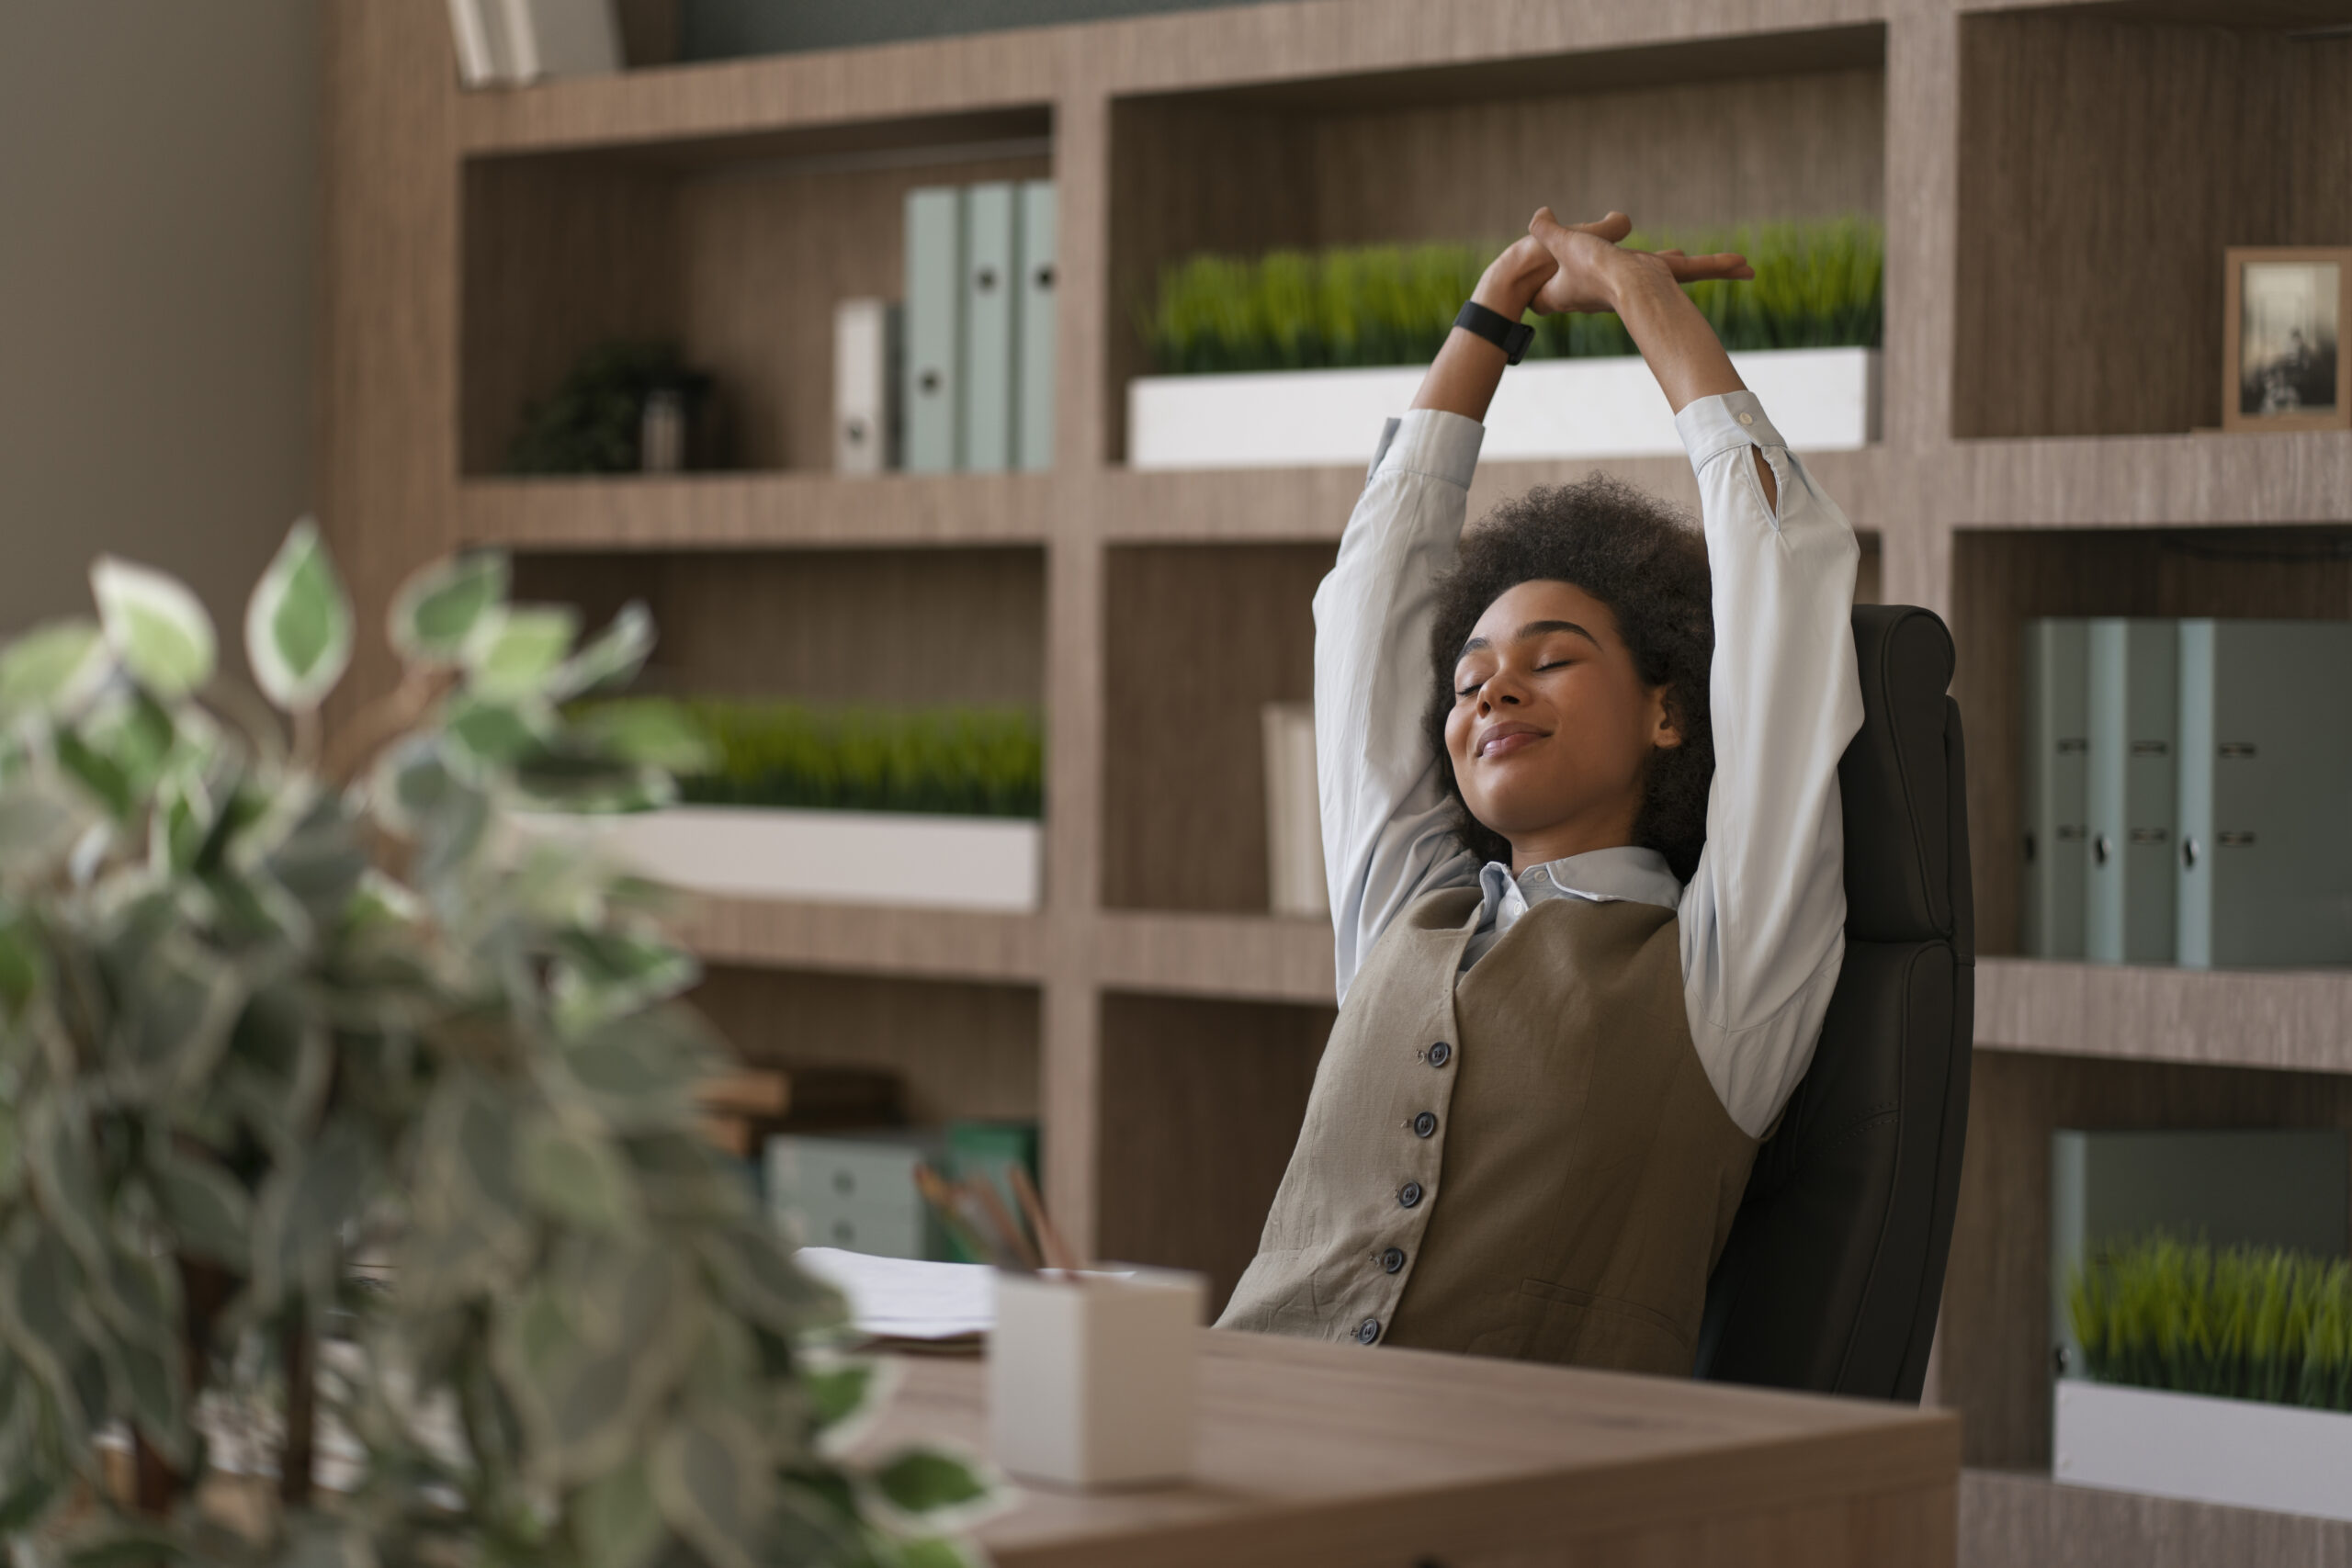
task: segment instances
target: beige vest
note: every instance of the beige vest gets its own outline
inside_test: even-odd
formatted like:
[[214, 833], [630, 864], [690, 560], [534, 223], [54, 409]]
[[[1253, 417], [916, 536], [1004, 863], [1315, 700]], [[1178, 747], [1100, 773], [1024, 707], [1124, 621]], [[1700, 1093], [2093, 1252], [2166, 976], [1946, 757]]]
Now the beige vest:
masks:
[[1318, 1068], [1301, 1134], [1251, 1263], [1218, 1326], [1680, 1375], [1690, 1372], [1707, 1278], [1730, 1228], [1758, 1145], [1725, 1111], [1690, 1041], [1675, 913], [1651, 905], [1565, 897], [1534, 904], [1466, 976], [1456, 971], [1479, 912], [1480, 891], [1473, 886], [1425, 895], [1388, 930], [1350, 990]]

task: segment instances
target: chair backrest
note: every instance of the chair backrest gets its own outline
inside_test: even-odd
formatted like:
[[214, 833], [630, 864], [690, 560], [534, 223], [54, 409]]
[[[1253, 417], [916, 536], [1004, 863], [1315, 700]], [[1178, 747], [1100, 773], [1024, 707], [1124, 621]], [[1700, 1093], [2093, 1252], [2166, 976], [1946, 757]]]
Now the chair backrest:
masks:
[[1814, 1060], [1759, 1156], [1710, 1286], [1695, 1372], [1715, 1380], [1917, 1402], [1921, 1393], [1949, 1252], [1966, 1118], [1973, 1018], [1973, 945], [1961, 721], [1947, 690], [1953, 669], [1953, 643], [1939, 617], [1914, 606], [1857, 606], [1853, 617], [1865, 719], [1840, 764], [1848, 920], [1845, 960]]

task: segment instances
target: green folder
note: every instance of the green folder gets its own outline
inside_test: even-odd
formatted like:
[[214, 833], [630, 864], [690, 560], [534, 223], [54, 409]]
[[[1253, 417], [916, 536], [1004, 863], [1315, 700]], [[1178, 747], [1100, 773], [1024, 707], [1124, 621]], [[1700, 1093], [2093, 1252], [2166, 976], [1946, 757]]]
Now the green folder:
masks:
[[2089, 622], [2086, 795], [2089, 851], [2086, 876], [2085, 954], [2095, 962], [2170, 964], [2175, 953], [2175, 871], [2178, 639], [2174, 620], [2101, 618]]
[[964, 260], [963, 331], [964, 398], [961, 466], [974, 471], [1002, 471], [1012, 467], [1014, 411], [1015, 187], [1008, 182], [975, 185], [966, 191], [966, 253]]
[[[1009, 1173], [1016, 1164], [1027, 1169], [1034, 1179], [1037, 1172], [1038, 1130], [1035, 1122], [960, 1121], [948, 1123], [946, 1131], [946, 1155], [951, 1175], [959, 1179], [977, 1178], [989, 1180], [1015, 1219], [1023, 1218]], [[985, 1262], [989, 1259], [970, 1257], [950, 1236], [939, 1256], [950, 1261]]]
[[903, 423], [903, 464], [911, 472], [947, 472], [960, 467], [964, 391], [962, 367], [965, 232], [964, 192], [958, 187], [923, 187], [909, 191], [905, 205], [905, 295], [902, 323], [904, 355], [900, 407]]
[[2085, 953], [2087, 858], [2086, 802], [2088, 622], [2079, 619], [2043, 618], [2026, 623], [2023, 646], [2025, 720], [2020, 947], [2029, 957], [2081, 958]]
[[2352, 963], [2352, 623], [2195, 619], [2181, 622], [2179, 651], [2179, 841], [2176, 867], [2177, 964], [2190, 967], [2336, 965]]
[[1015, 466], [1023, 470], [1040, 471], [1053, 468], [1056, 412], [1056, 355], [1055, 304], [1057, 264], [1056, 188], [1050, 180], [1023, 182], [1019, 188], [1019, 291], [1016, 306], [1018, 345], [1016, 369]]

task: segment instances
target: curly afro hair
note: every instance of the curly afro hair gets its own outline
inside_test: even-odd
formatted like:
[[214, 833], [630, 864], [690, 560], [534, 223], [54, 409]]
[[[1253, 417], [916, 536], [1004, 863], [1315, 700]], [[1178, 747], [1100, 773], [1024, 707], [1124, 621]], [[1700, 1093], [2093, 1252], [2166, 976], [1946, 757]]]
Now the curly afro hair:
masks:
[[1646, 771], [1634, 842], [1661, 852], [1679, 879], [1690, 878], [1704, 841], [1707, 796], [1714, 765], [1709, 707], [1709, 672], [1713, 643], [1710, 573], [1702, 535], [1677, 511], [1629, 486], [1597, 473], [1579, 484], [1538, 488], [1503, 503], [1465, 536], [1457, 566], [1436, 584], [1436, 615], [1430, 641], [1435, 689], [1424, 723], [1464, 843], [1482, 859], [1510, 863], [1510, 843], [1469, 814], [1443, 737], [1459, 652], [1487, 608], [1510, 588], [1529, 581], [1566, 581], [1610, 607], [1643, 683], [1668, 687], [1667, 706], [1683, 736], [1680, 746], [1654, 752]]

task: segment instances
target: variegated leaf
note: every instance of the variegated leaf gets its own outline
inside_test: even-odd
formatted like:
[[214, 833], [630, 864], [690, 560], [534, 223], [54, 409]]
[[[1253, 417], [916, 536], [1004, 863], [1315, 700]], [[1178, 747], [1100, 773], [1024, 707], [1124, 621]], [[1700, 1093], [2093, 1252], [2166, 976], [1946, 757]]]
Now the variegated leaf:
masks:
[[195, 595], [180, 581], [161, 572], [102, 554], [92, 567], [91, 582], [107, 642], [117, 659], [142, 686], [166, 701], [176, 698], [209, 681], [217, 661], [217, 637], [209, 616]]
[[396, 592], [390, 613], [389, 634], [393, 647], [407, 662], [425, 666], [455, 665], [481, 619], [505, 598], [509, 578], [508, 561], [503, 553], [484, 550], [435, 562], [412, 576]]
[[247, 656], [257, 682], [272, 702], [289, 712], [314, 710], [339, 680], [350, 661], [355, 631], [352, 607], [312, 520], [305, 516], [294, 525], [261, 579], [248, 603], [244, 629]]

